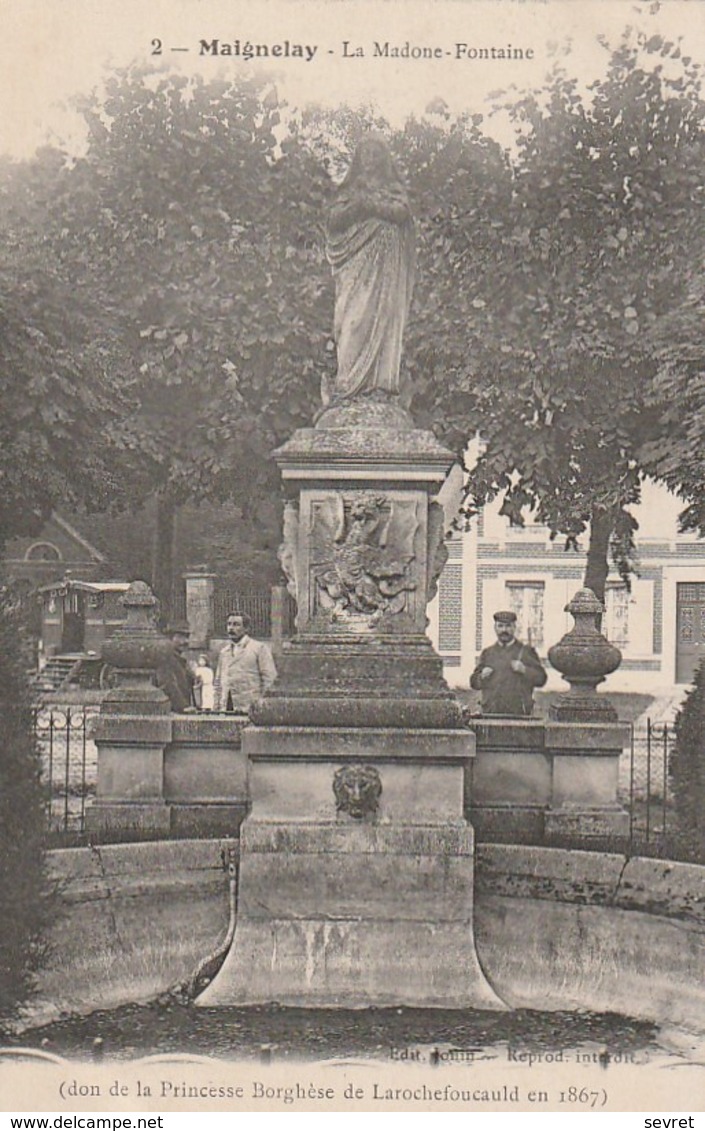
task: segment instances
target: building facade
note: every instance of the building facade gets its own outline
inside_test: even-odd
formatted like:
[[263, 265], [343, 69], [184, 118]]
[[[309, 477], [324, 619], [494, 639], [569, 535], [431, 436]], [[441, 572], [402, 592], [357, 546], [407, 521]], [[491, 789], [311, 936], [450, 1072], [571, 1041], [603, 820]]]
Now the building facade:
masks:
[[76, 578], [93, 579], [101, 575], [106, 566], [106, 557], [93, 545], [65, 518], [55, 512], [46, 521], [37, 537], [21, 537], [8, 540], [2, 561], [3, 574], [15, 581], [25, 581], [33, 588], [62, 579], [68, 574]]
[[[466, 687], [480, 650], [494, 640], [493, 613], [503, 607], [517, 612], [519, 636], [533, 645], [545, 660], [549, 649], [573, 624], [564, 607], [583, 582], [586, 561], [587, 535], [579, 541], [579, 551], [565, 549], [564, 539], [551, 540], [547, 528], [529, 523], [522, 528], [512, 527], [496, 505], [487, 507], [468, 533], [450, 536], [448, 563], [441, 577], [438, 596], [431, 607], [429, 632], [444, 661], [445, 675], [451, 686]], [[607, 584], [603, 632], [624, 653], [620, 669], [608, 679], [611, 690], [651, 692], [690, 683], [701, 655], [705, 652], [705, 540], [678, 531], [679, 500], [663, 488], [649, 482], [644, 486], [642, 503], [634, 511], [637, 522], [638, 571], [627, 588], [613, 568]], [[567, 687], [549, 664], [549, 689]]]

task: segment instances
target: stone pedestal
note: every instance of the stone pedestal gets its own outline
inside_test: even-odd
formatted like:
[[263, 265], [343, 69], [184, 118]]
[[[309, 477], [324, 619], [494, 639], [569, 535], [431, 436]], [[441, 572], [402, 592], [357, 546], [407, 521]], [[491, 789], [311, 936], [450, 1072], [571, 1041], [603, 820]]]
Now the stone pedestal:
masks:
[[472, 736], [454, 731], [335, 728], [252, 728], [243, 733], [251, 764], [252, 815], [242, 824], [238, 914], [235, 942], [217, 978], [197, 1001], [202, 1006], [275, 1002], [290, 1005], [355, 1007], [400, 1005], [499, 1009], [504, 1007], [485, 980], [476, 957], [473, 934], [473, 832], [461, 815], [465, 766], [473, 747]]
[[101, 656], [115, 671], [116, 684], [103, 701], [93, 732], [98, 752], [98, 778], [96, 800], [86, 813], [87, 831], [96, 833], [125, 830], [144, 835], [167, 833], [170, 827], [170, 814], [163, 792], [165, 750], [172, 733], [172, 718], [168, 699], [164, 692], [155, 686], [154, 675], [156, 668], [169, 655], [172, 645], [155, 627], [154, 616], [157, 602], [148, 585], [136, 580], [120, 600], [125, 609], [126, 620], [103, 645]]
[[299, 430], [274, 456], [280, 467], [287, 498], [280, 560], [297, 603], [297, 637], [283, 645], [277, 684], [251, 712], [256, 725], [462, 727], [460, 707], [442, 677], [442, 663], [426, 636], [426, 608], [446, 559], [443, 509], [435, 499], [455, 459], [430, 433], [415, 428], [408, 414], [396, 405], [372, 402], [327, 410], [313, 428]]
[[574, 618], [574, 628], [549, 650], [549, 660], [570, 685], [570, 691], [551, 706], [550, 713], [553, 724], [546, 729], [546, 744], [553, 754], [552, 805], [546, 815], [545, 834], [548, 841], [578, 839], [582, 841], [627, 838], [629, 831], [629, 816], [617, 801], [619, 757], [628, 736], [618, 722], [617, 712], [606, 696], [597, 692], [597, 687], [621, 663], [621, 652], [607, 641], [597, 627], [597, 618], [605, 611], [591, 589], [580, 589], [564, 609]]
[[133, 672], [131, 674], [133, 686], [124, 686], [124, 680], [131, 681], [125, 672], [122, 685], [111, 691], [103, 702], [100, 714], [93, 728], [93, 735], [98, 751], [98, 781], [95, 801], [86, 811], [86, 827], [88, 832], [99, 833], [127, 830], [158, 835], [169, 832], [170, 812], [163, 795], [165, 750], [172, 737], [172, 717], [166, 695], [156, 687], [145, 685], [152, 672]]
[[619, 759], [628, 737], [628, 729], [618, 724], [575, 724], [555, 722], [546, 726], [545, 737], [546, 749], [552, 754], [552, 792], [551, 805], [545, 814], [545, 836], [548, 841], [558, 839], [603, 840], [607, 838], [622, 839], [629, 835], [629, 814], [618, 802]]
[[250, 711], [254, 725], [242, 733], [250, 765], [251, 814], [242, 825], [238, 920], [234, 943], [218, 976], [196, 1003], [205, 1006], [272, 1002], [316, 1006], [396, 1005], [504, 1008], [481, 973], [473, 941], [473, 834], [462, 813], [465, 779], [475, 740], [462, 724], [461, 708], [443, 680], [442, 665], [425, 634], [427, 604], [445, 560], [443, 512], [436, 498], [454, 457], [397, 406], [372, 401], [326, 410], [313, 428], [299, 431], [276, 454], [287, 494], [281, 562], [298, 603], [297, 636], [282, 647], [277, 684]]

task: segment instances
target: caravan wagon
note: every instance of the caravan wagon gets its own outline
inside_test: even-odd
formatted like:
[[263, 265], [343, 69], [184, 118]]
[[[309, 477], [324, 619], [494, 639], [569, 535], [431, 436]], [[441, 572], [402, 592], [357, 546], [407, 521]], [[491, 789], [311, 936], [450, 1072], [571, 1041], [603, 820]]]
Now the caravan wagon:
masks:
[[125, 614], [120, 599], [129, 587], [129, 583], [122, 581], [89, 581], [66, 578], [62, 581], [42, 586], [38, 591], [41, 602], [41, 637], [39, 645], [39, 670], [34, 684], [41, 690], [54, 691], [70, 684], [96, 688], [109, 685], [109, 671], [100, 659], [102, 643], [125, 621]]

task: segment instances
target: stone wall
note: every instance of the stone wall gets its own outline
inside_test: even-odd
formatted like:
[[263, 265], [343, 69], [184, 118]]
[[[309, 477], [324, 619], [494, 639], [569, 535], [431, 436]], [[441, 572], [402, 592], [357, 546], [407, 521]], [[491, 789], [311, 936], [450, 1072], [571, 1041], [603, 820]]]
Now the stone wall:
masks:
[[[628, 816], [617, 803], [618, 765], [626, 735], [622, 724], [550, 722], [538, 719], [483, 719], [471, 720], [476, 740], [476, 753], [465, 776], [465, 810], [479, 841], [518, 842], [590, 842], [627, 836]], [[97, 799], [88, 812], [89, 831], [95, 839], [161, 836], [229, 835], [236, 833], [249, 805], [247, 757], [242, 748], [241, 733], [247, 721], [243, 715], [161, 715], [146, 735], [151, 720], [126, 716], [110, 721], [112, 741], [97, 739], [99, 758]], [[434, 734], [439, 742], [440, 731], [429, 731], [424, 740], [433, 754]], [[161, 749], [155, 748], [157, 727]], [[341, 762], [347, 758], [341, 747]]]
[[247, 757], [242, 749], [241, 732], [247, 721], [243, 715], [168, 714], [155, 717], [125, 715], [109, 719], [110, 734], [107, 738], [105, 722], [95, 738], [98, 749], [98, 776], [96, 800], [87, 808], [87, 828], [93, 840], [144, 839], [166, 836], [236, 835], [249, 804]]
[[471, 719], [477, 749], [466, 776], [465, 812], [474, 827], [478, 841], [530, 843], [574, 843], [616, 841], [620, 848], [629, 831], [628, 815], [618, 803], [619, 760], [629, 735], [626, 726], [618, 723], [564, 722], [535, 719], [484, 718]]
[[705, 990], [703, 952], [705, 941], [705, 868], [668, 861], [591, 852], [511, 845], [482, 845], [477, 850], [475, 928], [477, 950], [490, 983], [501, 997], [515, 1007], [613, 1012], [701, 1032], [705, 1031]]

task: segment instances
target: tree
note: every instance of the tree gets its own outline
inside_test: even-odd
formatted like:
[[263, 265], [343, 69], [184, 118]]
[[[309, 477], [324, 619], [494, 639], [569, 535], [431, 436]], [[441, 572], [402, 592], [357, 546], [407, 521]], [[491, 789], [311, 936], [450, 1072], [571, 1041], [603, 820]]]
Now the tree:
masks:
[[329, 179], [282, 123], [276, 93], [257, 79], [211, 83], [131, 69], [110, 78], [103, 98], [92, 96], [80, 105], [90, 133], [85, 156], [55, 172], [52, 198], [43, 209], [43, 237], [64, 280], [73, 279], [78, 307], [94, 299], [137, 373], [129, 422], [135, 459], [146, 471], [133, 487], [132, 504], [138, 508], [150, 492], [158, 497], [156, 585], [165, 606], [171, 594], [174, 514], [185, 499], [232, 499], [250, 514], [276, 483], [268, 451], [310, 416], [322, 373], [328, 366], [328, 285], [318, 233]]
[[664, 417], [668, 425], [668, 443], [653, 442], [644, 451], [645, 466], [653, 476], [665, 482], [686, 504], [680, 518], [681, 529], [705, 535], [705, 456], [703, 444], [703, 421], [705, 414], [705, 352], [702, 329], [705, 318], [705, 244], [701, 232], [698, 237], [694, 235], [692, 261], [696, 267], [687, 280], [687, 290], [683, 302], [657, 321], [650, 336], [660, 366], [654, 383], [656, 394], [664, 405]]
[[428, 365], [426, 387], [417, 390], [419, 409], [458, 447], [478, 429], [485, 445], [468, 478], [465, 514], [470, 517], [493, 496], [501, 496], [503, 512], [520, 524], [527, 509], [572, 545], [588, 527], [591, 534], [585, 583], [603, 599], [610, 545], [625, 577], [632, 566], [634, 521], [628, 508], [639, 499], [641, 482], [655, 444], [661, 452], [671, 439], [672, 421], [664, 392], [655, 380], [659, 367], [649, 331], [683, 300], [686, 282], [694, 270], [695, 236], [703, 227], [702, 155], [705, 106], [700, 97], [700, 71], [671, 43], [641, 36], [611, 53], [606, 76], [593, 82], [588, 98], [567, 75], [556, 71], [547, 88], [507, 107], [520, 132], [516, 157], [512, 160], [511, 189], [498, 195], [502, 206], [491, 213], [479, 207], [469, 181], [465, 208], [440, 197], [436, 211], [439, 253], [450, 260], [450, 271], [438, 271], [444, 321], [458, 327], [464, 318], [467, 361], [441, 353], [441, 366]]
[[1, 169], [0, 200], [4, 237], [0, 260], [0, 396], [3, 408], [0, 424], [0, 544], [13, 535], [35, 532], [57, 503], [104, 507], [122, 496], [123, 461], [126, 437], [121, 431], [131, 380], [129, 360], [107, 332], [102, 332], [95, 305], [79, 309], [72, 301], [73, 291], [54, 269], [42, 241], [28, 224], [22, 209], [30, 182], [47, 182], [57, 174], [56, 156], [44, 151], [33, 164]]

